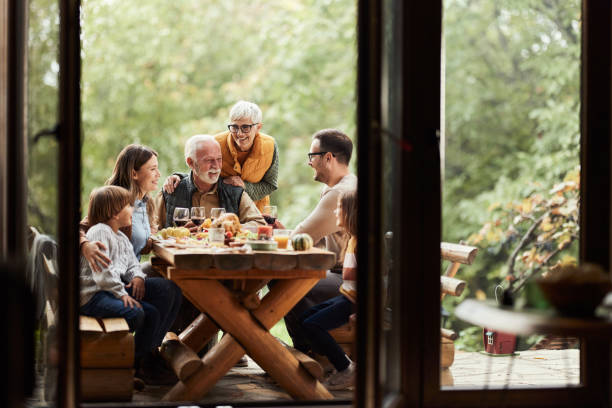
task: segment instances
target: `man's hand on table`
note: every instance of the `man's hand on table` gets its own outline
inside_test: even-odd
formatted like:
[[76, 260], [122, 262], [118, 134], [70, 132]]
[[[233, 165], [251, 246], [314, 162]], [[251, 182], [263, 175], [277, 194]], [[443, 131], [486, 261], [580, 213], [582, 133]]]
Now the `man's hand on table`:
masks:
[[277, 218], [274, 223], [272, 225], [273, 229], [286, 229], [286, 228]]
[[163, 188], [164, 191], [169, 194], [172, 194], [178, 185], [180, 181], [181, 180], [179, 176], [175, 175], [170, 175], [172, 176], [167, 177], [164, 183]]

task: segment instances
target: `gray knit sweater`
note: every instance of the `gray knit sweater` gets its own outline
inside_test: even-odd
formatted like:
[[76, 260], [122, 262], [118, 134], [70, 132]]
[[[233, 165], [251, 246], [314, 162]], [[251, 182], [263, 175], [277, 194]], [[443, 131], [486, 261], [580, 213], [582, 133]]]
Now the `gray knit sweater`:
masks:
[[106, 291], [111, 293], [117, 298], [127, 294], [124, 285], [129, 283], [133, 278], [138, 277], [145, 279], [146, 275], [142, 271], [141, 267], [133, 251], [132, 244], [125, 234], [119, 231], [116, 234], [108, 224], [100, 223], [93, 226], [88, 230], [86, 235], [89, 242], [100, 241], [107, 247], [106, 254], [111, 260], [109, 266], [100, 272], [93, 272], [85, 258], [81, 255], [80, 268], [80, 305], [83, 306], [99, 291]]

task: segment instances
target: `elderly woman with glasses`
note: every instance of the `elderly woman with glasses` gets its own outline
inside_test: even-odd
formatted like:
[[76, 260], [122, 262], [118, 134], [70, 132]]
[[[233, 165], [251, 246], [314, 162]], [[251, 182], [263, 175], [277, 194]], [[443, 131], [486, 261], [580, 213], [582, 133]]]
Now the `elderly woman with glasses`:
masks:
[[[273, 137], [260, 132], [263, 124], [261, 110], [256, 104], [245, 101], [239, 101], [230, 109], [228, 130], [214, 136], [221, 146], [223, 161], [221, 172], [221, 177], [225, 183], [244, 188], [261, 212], [270, 201], [269, 195], [278, 188], [278, 170], [279, 162], [277, 145]], [[164, 190], [171, 194], [180, 179], [176, 174], [168, 178], [164, 185]]]

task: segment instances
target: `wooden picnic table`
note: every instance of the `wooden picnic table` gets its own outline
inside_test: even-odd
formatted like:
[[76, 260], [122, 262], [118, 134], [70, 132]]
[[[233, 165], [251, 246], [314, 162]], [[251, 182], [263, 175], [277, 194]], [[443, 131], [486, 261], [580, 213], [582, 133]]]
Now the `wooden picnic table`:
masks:
[[[219, 342], [201, 358], [203, 364], [196, 372], [184, 381], [180, 381], [164, 396], [164, 400], [174, 401], [185, 400], [197, 400], [203, 397], [240, 359], [246, 353], [294, 398], [303, 400], [332, 399], [331, 393], [301, 365], [291, 352], [280, 343], [269, 331], [326, 273], [335, 263], [335, 254], [314, 248], [308, 251], [279, 250], [275, 251], [255, 251], [251, 253], [217, 252], [207, 248], [198, 249], [192, 248], [181, 249], [167, 246], [162, 243], [154, 243], [153, 250], [157, 257], [153, 259], [154, 266], [167, 278], [175, 282], [182, 290], [184, 296], [203, 313], [179, 336], [181, 341], [197, 352], [221, 329], [226, 333]], [[263, 298], [259, 300], [258, 291], [273, 279], [278, 281]]]

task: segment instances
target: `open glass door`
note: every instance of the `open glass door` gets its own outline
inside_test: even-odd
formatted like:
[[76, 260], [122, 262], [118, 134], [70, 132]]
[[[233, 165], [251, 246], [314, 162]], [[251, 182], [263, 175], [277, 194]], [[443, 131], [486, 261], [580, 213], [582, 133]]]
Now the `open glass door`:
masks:
[[28, 7], [27, 90], [27, 148], [26, 152], [27, 174], [27, 220], [29, 241], [28, 278], [37, 283], [32, 287], [37, 298], [37, 306], [36, 316], [38, 323], [36, 338], [36, 362], [37, 388], [33, 397], [35, 401], [54, 402], [56, 397], [58, 364], [58, 337], [57, 326], [59, 314], [59, 300], [57, 291], [59, 278], [58, 259], [59, 179], [58, 175], [59, 163], [59, 149], [57, 128], [59, 99], [59, 7], [58, 1], [40, 0], [26, 2]]

